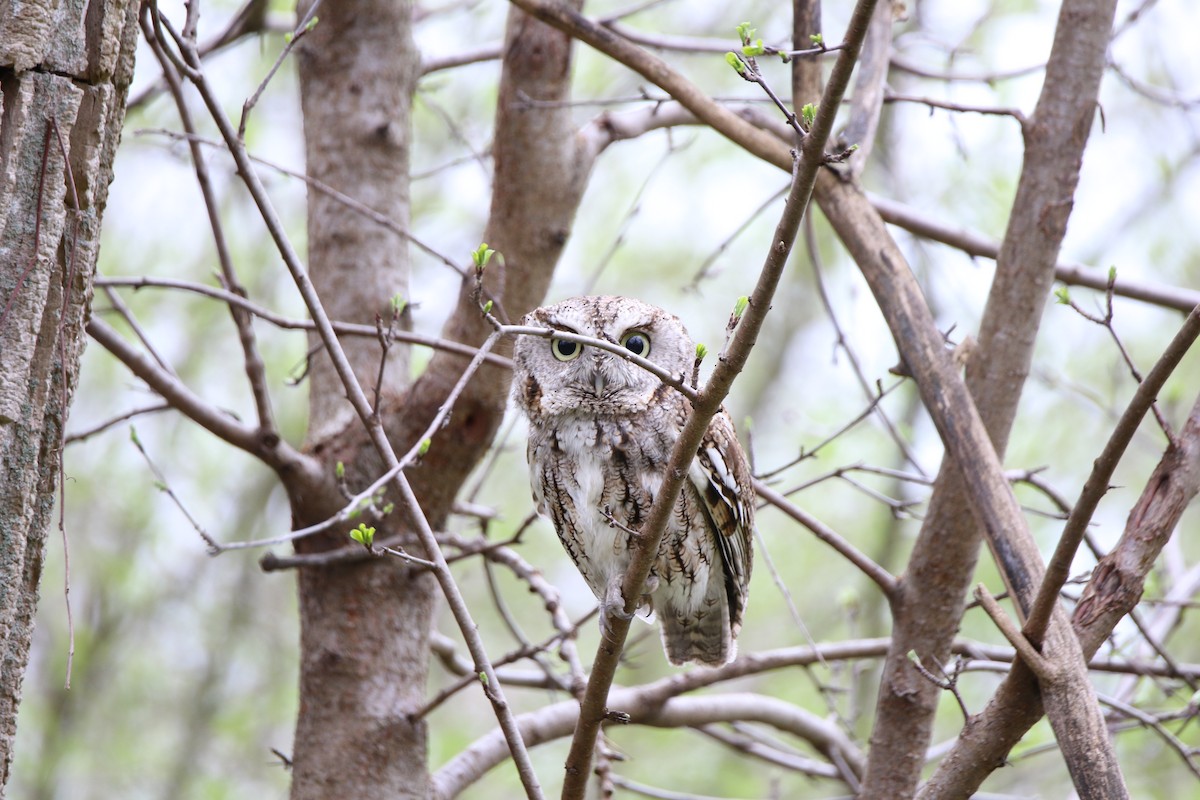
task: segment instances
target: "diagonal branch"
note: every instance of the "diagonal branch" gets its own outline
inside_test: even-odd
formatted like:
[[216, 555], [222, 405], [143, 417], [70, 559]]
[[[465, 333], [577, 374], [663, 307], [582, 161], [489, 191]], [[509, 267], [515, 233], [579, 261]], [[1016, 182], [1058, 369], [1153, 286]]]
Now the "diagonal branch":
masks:
[[[228, 309], [234, 322], [243, 351], [244, 369], [255, 403], [260, 429], [267, 435], [278, 436], [262, 357], [259, 351], [250, 314], [235, 305], [229, 305]], [[210, 178], [206, 160], [199, 144], [189, 137], [188, 145], [196, 179], [202, 195], [211, 230], [224, 287], [233, 294], [244, 297], [246, 293], [237, 275], [219, 215], [218, 200]], [[142, 7], [139, 18], [143, 34], [160, 64], [185, 132], [191, 136], [196, 132], [190, 111], [184, 99], [180, 77], [163, 50], [163, 44], [155, 38], [150, 9], [147, 5]]]
[[[817, 114], [794, 167], [793, 180], [784, 212], [771, 241], [771, 248], [750, 300], [726, 353], [693, 406], [693, 410], [674, 447], [664, 478], [640, 535], [634, 539], [636, 549], [622, 587], [627, 613], [632, 611], [658, 552], [658, 547], [693, 458], [707, 427], [746, 361], [768, 311], [824, 159], [824, 147], [859, 52], [875, 0], [860, 0], [848, 26], [844, 49], [839, 54]], [[606, 701], [629, 627], [629, 618], [614, 613], [607, 622], [608, 634], [598, 651], [581, 709], [579, 722], [567, 759], [563, 798], [582, 798], [585, 794], [595, 740], [606, 714]], [[565, 6], [528, 0], [514, 0], [526, 11], [578, 36], [578, 31], [588, 32], [599, 49], [634, 47], [618, 40]], [[674, 81], [674, 88], [684, 95], [696, 89], [684, 81]], [[719, 107], [709, 102], [703, 105], [707, 112]], [[689, 102], [675, 95], [686, 107]], [[755, 136], [769, 136], [755, 130]]]
[[755, 480], [754, 487], [758, 497], [781, 510], [785, 514], [814, 533], [817, 537], [843, 556], [875, 583], [889, 600], [895, 599], [898, 589], [897, 578], [826, 526], [760, 480]]
[[[1085, 654], [1092, 656], [1109, 635], [1119, 620], [1134, 607], [1142, 595], [1145, 579], [1189, 503], [1200, 491], [1200, 402], [1198, 398], [1175, 444], [1167, 449], [1130, 514], [1119, 544], [1099, 563], [1074, 613], [1073, 626]], [[1013, 670], [985, 709], [961, 735], [918, 796], [928, 798], [969, 796], [1033, 724], [1044, 714], [1037, 684], [1028, 670]]]
[[320, 469], [310, 458], [299, 453], [280, 440], [275, 440], [274, 446], [254, 427], [243, 424], [228, 414], [222, 412], [197, 395], [180, 380], [130, 344], [105, 322], [94, 316], [88, 321], [86, 329], [90, 337], [110, 352], [132, 372], [146, 383], [173, 407], [222, 440], [261, 459], [276, 470], [302, 467], [307, 471]]
[[[1071, 563], [1100, 500], [1108, 491], [1111, 476], [1140, 423], [1168, 378], [1200, 334], [1200, 306], [1197, 306], [1138, 388], [1098, 458], [1066, 523], [1023, 631], [1035, 645], [1039, 643], [1049, 619], [1051, 607], [1057, 603], [1059, 592], [1067, 579]], [[1171, 449], [1176, 446], [1172, 440]]]

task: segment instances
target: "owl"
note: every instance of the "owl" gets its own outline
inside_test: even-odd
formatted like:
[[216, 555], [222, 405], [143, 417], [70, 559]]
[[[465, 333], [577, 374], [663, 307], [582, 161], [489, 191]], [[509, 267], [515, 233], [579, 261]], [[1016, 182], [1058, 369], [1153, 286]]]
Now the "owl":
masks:
[[[631, 559], [631, 535], [643, 527], [665, 473], [671, 452], [692, 406], [689, 400], [648, 371], [608, 351], [561, 339], [523, 336], [515, 346], [514, 398], [530, 421], [528, 456], [533, 496], [539, 512], [551, 520], [562, 544], [600, 603], [602, 625], [609, 611], [622, 609], [621, 583]], [[712, 420], [691, 465], [637, 608], [640, 614], [658, 616], [666, 656], [675, 666], [693, 662], [719, 666], [733, 660], [746, 603], [752, 563], [754, 496], [748, 464], [728, 414], [723, 408]], [[524, 324], [606, 340], [651, 361], [675, 376], [689, 375], [694, 364], [695, 347], [678, 317], [632, 298], [587, 295], [536, 310], [525, 317]]]

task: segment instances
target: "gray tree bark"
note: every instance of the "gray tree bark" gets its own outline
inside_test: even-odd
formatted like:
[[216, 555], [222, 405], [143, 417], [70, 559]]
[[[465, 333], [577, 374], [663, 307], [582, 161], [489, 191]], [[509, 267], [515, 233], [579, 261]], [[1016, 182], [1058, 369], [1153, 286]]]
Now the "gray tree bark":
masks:
[[[301, 630], [300, 710], [294, 748], [293, 798], [426, 798], [430, 791], [424, 723], [410, 716], [424, 704], [431, 631], [440, 590], [429, 574], [393, 560], [374, 560], [338, 566], [301, 568], [299, 578]], [[579, 165], [567, 99], [572, 48], [570, 38], [513, 11], [507, 32], [493, 146], [495, 181], [490, 219], [481, 237], [505, 256], [489, 265], [484, 284], [499, 313], [516, 320], [541, 301], [567, 238], [588, 174]], [[326, 0], [319, 9], [320, 21], [298, 48], [309, 175], [408, 226], [411, 107], [420, 61], [411, 33], [412, 3], [354, 3]], [[403, 238], [318, 193], [309, 192], [309, 270], [328, 313], [336, 320], [373, 323], [376, 312], [388, 317], [393, 294], [407, 295], [410, 262]], [[345, 502], [334, 481], [335, 464], [344, 463], [346, 482], [356, 492], [384, 471], [380, 458], [345, 398], [344, 388], [322, 352], [313, 364], [308, 451], [326, 467], [322, 487], [281, 474], [290, 492], [295, 527], [318, 523], [338, 511]], [[422, 510], [434, 530], [442, 529], [461, 485], [490, 445], [505, 410], [510, 374], [486, 365], [459, 396], [447, 425], [437, 432], [420, 464], [406, 471]], [[402, 452], [418, 441], [468, 364], [461, 355], [438, 353], [417, 381], [410, 383], [405, 355], [386, 365], [378, 410], [391, 443]], [[467, 279], [442, 336], [478, 347], [491, 332], [473, 298], [474, 279]], [[381, 354], [376, 341], [345, 347], [356, 374], [372, 401]], [[298, 541], [297, 551], [311, 553], [344, 547], [348, 541], [344, 529]], [[409, 533], [406, 510], [399, 508], [378, 525], [377, 538]], [[559, 106], [544, 112], [523, 110], [523, 97]], [[419, 554], [421, 545], [410, 537], [404, 548]]]
[[91, 3], [42, 0], [20, 3], [0, 1], [0, 440], [0, 674], [0, 796], [9, 777], [23, 675], [27, 664], [47, 537], [54, 521], [54, 500], [59, 481], [62, 435], [84, 344], [83, 326], [89, 310], [101, 223], [133, 67], [138, 3], [127, 0], [104, 0]]

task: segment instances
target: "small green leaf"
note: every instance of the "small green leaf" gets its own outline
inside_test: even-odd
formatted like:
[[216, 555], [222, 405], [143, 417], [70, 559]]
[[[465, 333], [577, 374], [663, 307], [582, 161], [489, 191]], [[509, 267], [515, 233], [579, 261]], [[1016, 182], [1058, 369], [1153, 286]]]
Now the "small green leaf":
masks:
[[1116, 278], [1117, 272], [1115, 265], [1111, 265], [1108, 271], [1108, 282], [1111, 283], [1115, 282]]
[[364, 523], [360, 523], [358, 526], [350, 531], [350, 536], [354, 541], [358, 542], [367, 548], [371, 548], [376, 530], [373, 526], [368, 526]]
[[818, 33], [810, 35], [810, 41], [814, 47], [823, 47], [824, 45], [823, 35], [821, 33]]
[[1057, 303], [1063, 305], [1069, 305], [1070, 301], [1069, 290], [1064, 286], [1055, 289], [1054, 293]]
[[749, 432], [753, 430], [753, 418], [750, 416], [745, 416], [743, 423], [743, 429]]
[[390, 302], [393, 313], [393, 316], [398, 317], [403, 314], [407, 307], [408, 301], [399, 294], [397, 294], [392, 297]]
[[696, 356], [696, 360], [703, 360], [706, 356], [708, 351], [706, 346], [702, 343], [697, 343], [695, 348]]
[[381, 511], [384, 516], [389, 515], [393, 512], [395, 508], [394, 503], [389, 502], [382, 507]]
[[811, 128], [815, 120], [815, 117], [817, 113], [817, 106], [809, 102], [802, 107], [801, 112], [802, 123], [806, 130]]
[[153, 484], [155, 488], [164, 493], [169, 491], [169, 488], [164, 482], [155, 480]]
[[757, 39], [753, 44], [742, 46], [742, 52], [745, 56], [750, 57], [761, 56], [766, 52], [762, 39]]
[[489, 682], [486, 673], [482, 671], [478, 673], [479, 680], [486, 686]]
[[484, 313], [487, 314], [491, 313], [494, 304], [492, 300], [488, 300], [485, 304], [483, 308]]
[[920, 659], [915, 650], [910, 650], [905, 654], [909, 661], [915, 664], [920, 664]]
[[476, 269], [482, 271], [487, 265], [496, 252], [495, 250], [488, 247], [486, 243], [481, 243], [472, 253], [472, 258]]
[[319, 17], [313, 16], [305, 26], [305, 31], [307, 32], [313, 30], [319, 22]]
[[740, 58], [733, 52], [731, 51], [726, 53], [726, 62], [737, 71], [739, 75], [744, 75], [746, 70], [746, 66]]
[[733, 314], [734, 318], [739, 320], [749, 305], [749, 300], [748, 296], [741, 296], [736, 301]]
[[431, 444], [431, 439], [427, 437], [428, 438], [424, 438], [420, 444], [418, 451], [418, 455], [423, 456], [429, 451]]
[[340, 480], [345, 477], [345, 466], [342, 461], [338, 461], [335, 466], [335, 476]]
[[360, 516], [362, 512], [360, 508], [356, 507], [356, 508], [350, 510], [347, 515], [347, 519], [352, 520]]
[[294, 37], [292, 33], [289, 32], [284, 34], [285, 43], [290, 44], [293, 40]]
[[752, 27], [751, 23], [747, 21], [736, 26], [736, 31], [742, 43], [748, 43], [753, 39], [756, 32], [756, 29]]

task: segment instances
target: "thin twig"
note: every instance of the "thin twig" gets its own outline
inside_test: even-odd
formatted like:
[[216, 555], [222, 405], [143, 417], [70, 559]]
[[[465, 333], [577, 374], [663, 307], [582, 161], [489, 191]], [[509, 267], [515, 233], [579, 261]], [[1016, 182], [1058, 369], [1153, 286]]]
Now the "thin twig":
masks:
[[238, 138], [243, 141], [250, 113], [256, 105], [270, 82], [294, 47], [311, 29], [316, 23], [316, 12], [321, 4], [321, 0], [313, 0], [307, 11], [285, 42], [284, 46], [266, 75], [261, 82], [254, 93], [243, 103], [242, 113], [238, 127]]
[[[243, 309], [280, 329], [312, 331], [317, 327], [312, 321], [291, 319], [224, 289], [194, 282], [167, 278], [142, 277], [132, 278], [97, 276], [94, 285], [102, 287], [154, 288], [173, 289], [206, 296]], [[391, 333], [395, 340], [461, 355], [471, 359], [479, 352], [477, 348], [457, 342], [397, 328]], [[368, 337], [377, 337], [377, 329], [370, 325], [332, 321], [332, 325], [335, 332], [341, 335]], [[512, 369], [512, 360], [489, 352], [485, 357], [487, 363], [507, 369]]]
[[[926, 473], [912, 453], [909, 445], [895, 428], [890, 419], [879, 405], [884, 395], [900, 384], [894, 384], [885, 391], [881, 388], [878, 379], [873, 388], [866, 376], [856, 352], [851, 346], [840, 323], [824, 282], [822, 261], [812, 217], [806, 218], [804, 240], [821, 302], [834, 329], [837, 347], [845, 353], [862, 391], [872, 402], [866, 413], [873, 411], [903, 456], [923, 477]], [[821, 444], [809, 454], [815, 453]]]
[[774, 506], [798, 523], [807, 528], [821, 540], [843, 556], [875, 583], [887, 598], [893, 597], [898, 587], [897, 579], [875, 562], [821, 522], [790, 502], [783, 496], [760, 480], [754, 480], [755, 490], [760, 499]]
[[70, 551], [65, 518], [66, 509], [64, 455], [69, 408], [66, 339], [66, 321], [75, 280], [80, 205], [68, 149], [56, 117], [51, 116], [47, 125], [55, 135], [63, 161], [66, 183], [70, 199], [70, 206], [67, 213], [70, 220], [69, 235], [64, 236], [64, 247], [68, 252], [56, 337], [60, 369], [59, 396], [61, 413], [57, 459], [59, 502], [58, 524], [64, 555], [64, 570], [63, 593], [68, 632], [68, 649], [65, 669], [64, 688], [70, 690], [75, 648], [75, 632], [70, 592], [71, 584]]
[[1011, 117], [1023, 126], [1026, 122], [1025, 116], [1018, 108], [1008, 107], [998, 107], [966, 105], [929, 97], [905, 95], [888, 92], [883, 99], [884, 103], [911, 103], [924, 105], [932, 109], [939, 109], [963, 113], [975, 113], [983, 115], [990, 115]]
[[130, 426], [130, 440], [146, 462], [156, 480], [156, 487], [165, 494], [183, 514], [193, 528], [208, 546], [210, 553], [220, 546], [189, 511], [186, 506], [171, 487], [165, 475], [158, 467], [148, 454], [138, 436], [135, 427]]
[[142, 327], [133, 314], [131, 310], [117, 294], [107, 287], [101, 286], [113, 309], [122, 319], [142, 345], [158, 365], [166, 372], [174, 376], [178, 377], [173, 367], [159, 351], [152, 339]]
[[[416, 236], [408, 229], [389, 217], [375, 210], [358, 200], [305, 173], [288, 168], [258, 156], [251, 155], [247, 150], [245, 155], [249, 161], [260, 164], [282, 174], [304, 181], [306, 185], [372, 220], [386, 229], [406, 239], [419, 249], [463, 276], [467, 275], [465, 269], [453, 260]], [[133, 131], [135, 135], [152, 134], [180, 140], [194, 140], [205, 145], [228, 151], [228, 146], [218, 141], [199, 135], [191, 135], [166, 129], [141, 129]]]
[[[1143, 382], [1143, 377], [1126, 348], [1115, 328], [1114, 323], [1113, 297], [1116, 278], [1116, 269], [1112, 267], [1109, 271], [1107, 286], [1105, 292], [1105, 312], [1102, 317], [1088, 313], [1063, 291], [1060, 302], [1065, 298], [1067, 305], [1085, 319], [1104, 328], [1109, 334], [1135, 382], [1139, 384]], [[1152, 401], [1150, 409], [1168, 441], [1174, 441], [1175, 437], [1174, 432], [1155, 402]]]
[[976, 600], [1024, 661], [1041, 681], [1049, 681], [1051, 677], [1046, 659], [1036, 650], [1031, 642], [1025, 637], [1012, 619], [1006, 614], [983, 584], [978, 584], [975, 591]]
[[120, 423], [142, 415], [161, 412], [172, 408], [170, 403], [163, 401], [152, 405], [135, 408], [99, 423], [88, 429], [67, 435], [64, 444], [69, 445], [84, 441], [89, 438], [103, 432]]
[[[258, 348], [251, 318], [245, 311], [234, 305], [229, 305], [229, 311], [235, 325], [243, 352], [244, 368], [255, 404], [260, 429], [265, 435], [278, 436], [267, 382], [265, 365]], [[237, 275], [221, 221], [216, 194], [210, 178], [205, 158], [198, 142], [189, 137], [188, 145], [197, 182], [201, 192], [212, 234], [224, 288], [236, 295], [244, 297], [246, 292]], [[158, 60], [184, 129], [190, 136], [196, 132], [178, 74], [165, 54], [162, 43], [155, 39], [153, 27], [147, 17], [148, 9], [143, 7], [140, 22], [145, 37]], [[105, 291], [114, 306], [121, 307], [121, 300], [112, 289], [106, 287]], [[146, 341], [147, 349], [154, 353], [153, 348]]]

